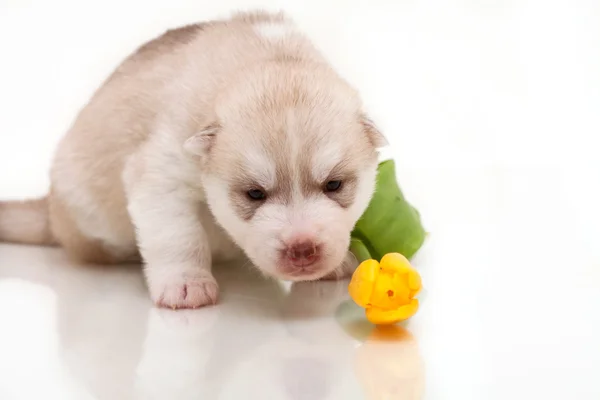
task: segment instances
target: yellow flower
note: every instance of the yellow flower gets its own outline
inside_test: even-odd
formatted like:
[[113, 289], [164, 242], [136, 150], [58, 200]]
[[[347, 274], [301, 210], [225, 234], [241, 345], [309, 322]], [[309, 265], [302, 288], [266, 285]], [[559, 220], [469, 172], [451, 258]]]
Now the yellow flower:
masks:
[[421, 289], [421, 277], [404, 256], [398, 253], [388, 253], [382, 259], [380, 264], [375, 260], [367, 260], [360, 264], [354, 273], [348, 288], [350, 295], [357, 304], [366, 309], [366, 316], [369, 321], [375, 324], [392, 324], [409, 318], [415, 314], [419, 305], [418, 300], [414, 298]]

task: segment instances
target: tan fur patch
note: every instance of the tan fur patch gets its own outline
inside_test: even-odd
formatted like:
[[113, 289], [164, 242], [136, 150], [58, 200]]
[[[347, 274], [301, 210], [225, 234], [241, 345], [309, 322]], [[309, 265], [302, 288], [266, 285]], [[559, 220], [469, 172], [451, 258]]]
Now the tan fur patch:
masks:
[[266, 200], [253, 200], [249, 198], [247, 192], [253, 189], [265, 190], [261, 187], [254, 184], [251, 180], [247, 180], [241, 175], [236, 177], [238, 180], [230, 187], [229, 194], [229, 200], [234, 210], [242, 220], [250, 220], [254, 215], [260, 206], [262, 206]]
[[0, 240], [10, 242], [32, 244], [56, 244], [55, 240], [51, 232], [48, 217], [48, 210], [47, 199], [40, 199], [24, 201], [16, 201], [0, 202]]

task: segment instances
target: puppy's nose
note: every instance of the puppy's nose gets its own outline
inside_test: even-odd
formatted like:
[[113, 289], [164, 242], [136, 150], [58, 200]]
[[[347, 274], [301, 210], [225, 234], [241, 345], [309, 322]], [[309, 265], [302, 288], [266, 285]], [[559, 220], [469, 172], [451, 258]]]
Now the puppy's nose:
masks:
[[314, 263], [318, 258], [318, 247], [313, 241], [309, 240], [303, 240], [305, 241], [295, 242], [289, 246], [287, 252], [287, 256], [292, 264], [295, 266], [302, 267], [308, 266]]

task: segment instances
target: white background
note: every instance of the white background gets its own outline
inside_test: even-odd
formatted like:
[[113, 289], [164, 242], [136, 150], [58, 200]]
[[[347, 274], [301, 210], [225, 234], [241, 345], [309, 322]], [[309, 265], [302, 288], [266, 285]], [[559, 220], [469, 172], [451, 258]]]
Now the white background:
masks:
[[[4, 0], [0, 1], [0, 195], [20, 196], [44, 191], [53, 147], [97, 86], [127, 54], [144, 41], [172, 26], [225, 15], [230, 11], [263, 5], [269, 9], [284, 9], [294, 16], [344, 75], [361, 90], [369, 110], [396, 147], [395, 153], [400, 162], [409, 167], [542, 166], [582, 168], [597, 160], [596, 138], [600, 130], [600, 29], [600, 3], [596, 1], [539, 1], [467, 0], [442, 2], [409, 0], [333, 1], [162, 1], [107, 1], [99, 2]], [[582, 176], [590, 179], [594, 170]]]
[[83, 2], [28, 0], [0, 0], [0, 199], [20, 198], [45, 194], [53, 148], [97, 86], [127, 54], [144, 41], [173, 26], [226, 15], [233, 9], [258, 6], [289, 11], [348, 80], [361, 90], [367, 108], [391, 142], [390, 154], [397, 160], [399, 180], [409, 199], [421, 210], [431, 236], [415, 263], [421, 264], [428, 297], [415, 327], [427, 366], [427, 394], [430, 399], [561, 398], [596, 399], [600, 394], [600, 296], [600, 161], [600, 5], [599, 1], [465, 0], [446, 1], [388, 0], [354, 1], [119, 1]]

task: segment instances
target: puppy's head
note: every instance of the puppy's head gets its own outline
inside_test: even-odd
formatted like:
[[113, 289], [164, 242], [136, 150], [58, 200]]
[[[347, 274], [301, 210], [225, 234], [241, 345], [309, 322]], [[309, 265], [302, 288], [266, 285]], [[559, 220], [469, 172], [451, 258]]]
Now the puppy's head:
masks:
[[289, 280], [311, 280], [325, 276], [341, 264], [348, 250], [351, 230], [367, 206], [374, 190], [377, 162], [376, 148], [385, 140], [361, 112], [357, 93], [326, 67], [307, 67], [274, 64], [246, 74], [243, 81], [236, 82], [218, 99], [215, 123], [203, 128], [185, 143], [187, 150], [202, 157], [204, 187], [208, 203], [216, 219], [246, 253], [256, 266], [266, 274]]

